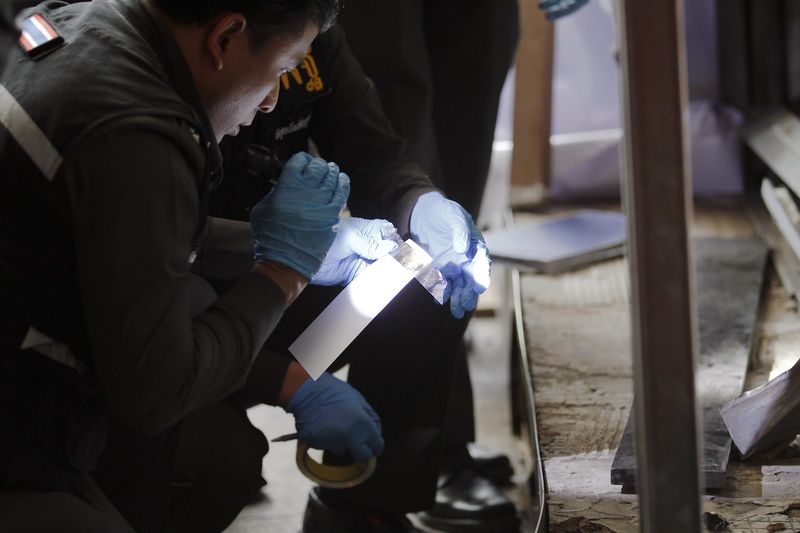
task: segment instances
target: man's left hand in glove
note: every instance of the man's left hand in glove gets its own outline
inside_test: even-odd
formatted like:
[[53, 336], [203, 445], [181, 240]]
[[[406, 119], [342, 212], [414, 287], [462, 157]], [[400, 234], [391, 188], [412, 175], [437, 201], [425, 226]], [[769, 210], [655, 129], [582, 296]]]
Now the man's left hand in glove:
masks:
[[485, 241], [470, 215], [457, 203], [447, 199], [439, 192], [430, 192], [421, 196], [417, 201], [411, 213], [410, 228], [412, 236], [433, 258], [434, 264], [448, 280], [448, 288], [445, 297], [449, 295], [451, 312], [453, 316], [460, 319], [468, 312], [475, 309], [479, 295], [486, 291], [489, 285], [491, 263]]

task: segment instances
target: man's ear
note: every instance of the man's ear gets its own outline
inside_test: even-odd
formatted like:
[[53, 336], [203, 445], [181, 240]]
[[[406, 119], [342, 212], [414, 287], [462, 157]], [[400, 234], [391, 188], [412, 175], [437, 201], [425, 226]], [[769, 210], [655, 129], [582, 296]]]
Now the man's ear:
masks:
[[212, 20], [209, 25], [210, 29], [207, 37], [206, 46], [215, 70], [222, 70], [228, 46], [231, 39], [245, 37], [244, 34], [246, 26], [246, 18], [242, 15], [238, 13], [228, 13]]

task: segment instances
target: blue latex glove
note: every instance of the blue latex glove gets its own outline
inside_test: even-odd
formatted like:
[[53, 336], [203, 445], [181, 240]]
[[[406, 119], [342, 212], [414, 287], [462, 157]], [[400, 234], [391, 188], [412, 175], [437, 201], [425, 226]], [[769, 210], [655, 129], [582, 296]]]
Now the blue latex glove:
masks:
[[313, 448], [327, 450], [337, 455], [342, 455], [347, 451], [355, 461], [364, 461], [383, 452], [384, 445], [379, 417], [360, 393], [347, 383], [326, 372], [316, 381], [308, 378], [294, 394], [285, 409], [294, 415], [298, 438]]
[[485, 292], [489, 285], [491, 261], [483, 238], [470, 215], [457, 203], [447, 199], [438, 192], [431, 192], [423, 195], [418, 199], [412, 211], [410, 225], [412, 236], [434, 259], [434, 264], [448, 280], [448, 288], [444, 296], [450, 298], [450, 308], [453, 316], [460, 319], [467, 312], [475, 309], [479, 294]]
[[352, 281], [359, 273], [371, 263], [389, 253], [397, 247], [396, 242], [388, 238], [389, 233], [397, 231], [390, 222], [380, 219], [371, 220], [351, 217], [342, 219], [335, 229], [336, 237], [321, 267], [311, 279], [311, 284], [322, 285], [345, 285]]
[[540, 0], [539, 7], [545, 13], [548, 20], [554, 20], [568, 15], [576, 11], [588, 3], [588, 0]]
[[253, 234], [255, 259], [277, 261], [295, 270], [309, 280], [318, 269], [335, 238], [334, 226], [339, 222], [339, 215], [347, 200], [350, 191], [349, 178], [335, 165], [301, 152], [292, 156], [283, 167], [277, 183], [269, 193], [251, 210], [250, 219]]

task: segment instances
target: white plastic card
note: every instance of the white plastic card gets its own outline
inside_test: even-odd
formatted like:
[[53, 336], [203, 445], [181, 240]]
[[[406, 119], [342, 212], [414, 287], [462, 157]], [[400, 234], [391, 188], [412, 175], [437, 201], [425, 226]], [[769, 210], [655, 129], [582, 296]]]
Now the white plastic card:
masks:
[[405, 268], [392, 257], [387, 255], [376, 261], [356, 277], [323, 311], [295, 341], [288, 349], [313, 379], [317, 379], [370, 323], [414, 277], [414, 272]]

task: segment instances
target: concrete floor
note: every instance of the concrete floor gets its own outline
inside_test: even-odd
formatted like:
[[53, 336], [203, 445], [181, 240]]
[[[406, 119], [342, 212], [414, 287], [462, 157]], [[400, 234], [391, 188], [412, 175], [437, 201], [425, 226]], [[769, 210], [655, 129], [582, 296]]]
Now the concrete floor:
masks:
[[[478, 443], [509, 454], [514, 461], [516, 473], [515, 480], [522, 487], [529, 467], [524, 462], [525, 450], [521, 442], [511, 434], [508, 386], [508, 354], [503, 321], [496, 317], [475, 318], [470, 327], [472, 346], [470, 362], [476, 401], [476, 411]], [[296, 533], [300, 531], [308, 492], [312, 484], [297, 471], [294, 463], [295, 443], [273, 443], [264, 461], [264, 476], [268, 483], [262, 490], [262, 499], [248, 506], [228, 529], [227, 533], [243, 533], [268, 531], [272, 533]], [[294, 431], [292, 417], [279, 408], [260, 406], [249, 410], [250, 418], [270, 439]], [[521, 490], [514, 488], [509, 493], [517, 501], [525, 500]]]

